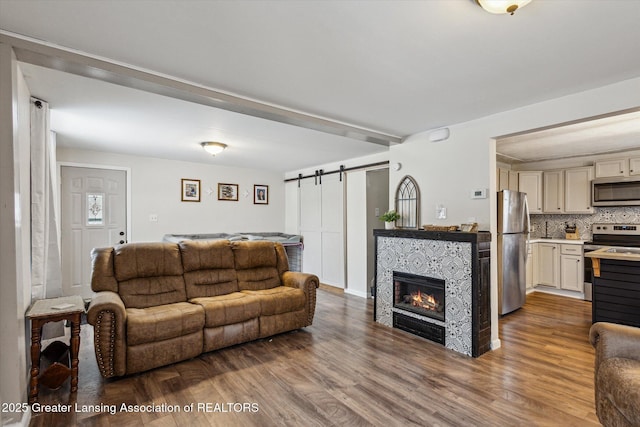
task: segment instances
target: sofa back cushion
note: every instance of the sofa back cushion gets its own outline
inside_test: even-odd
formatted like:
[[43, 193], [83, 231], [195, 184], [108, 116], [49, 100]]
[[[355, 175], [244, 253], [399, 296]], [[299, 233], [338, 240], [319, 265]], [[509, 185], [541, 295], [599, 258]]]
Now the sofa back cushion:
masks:
[[114, 247], [114, 275], [118, 283], [118, 292], [127, 308], [141, 308], [186, 301], [186, 294], [181, 255], [177, 243], [132, 243]]
[[91, 252], [92, 267], [91, 276], [91, 287], [94, 292], [107, 291], [118, 292], [118, 283], [114, 275], [114, 251], [113, 247], [108, 247], [106, 248], [94, 248]]
[[239, 290], [261, 290], [274, 288], [282, 285], [281, 278], [282, 273], [288, 270], [288, 261], [286, 253], [282, 244], [265, 241], [251, 241], [247, 242], [232, 242], [232, 246], [235, 260], [235, 265], [238, 281]]
[[198, 241], [194, 240], [186, 240], [179, 243], [184, 271], [187, 299], [224, 295], [239, 291], [233, 252], [229, 240]]

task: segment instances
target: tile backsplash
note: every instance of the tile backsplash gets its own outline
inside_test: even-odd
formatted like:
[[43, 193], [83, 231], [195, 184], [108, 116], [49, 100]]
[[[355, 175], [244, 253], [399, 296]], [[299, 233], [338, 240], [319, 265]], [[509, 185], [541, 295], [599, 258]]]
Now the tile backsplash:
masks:
[[594, 214], [535, 214], [531, 215], [530, 219], [533, 231], [531, 233], [531, 238], [537, 238], [545, 236], [545, 224], [546, 222], [547, 237], [560, 238], [566, 237], [564, 231], [566, 223], [570, 225], [576, 224], [580, 238], [584, 240], [591, 240], [591, 227], [593, 223], [635, 223], [640, 224], [640, 207], [628, 206], [630, 207], [608, 207], [600, 208], [596, 207]]

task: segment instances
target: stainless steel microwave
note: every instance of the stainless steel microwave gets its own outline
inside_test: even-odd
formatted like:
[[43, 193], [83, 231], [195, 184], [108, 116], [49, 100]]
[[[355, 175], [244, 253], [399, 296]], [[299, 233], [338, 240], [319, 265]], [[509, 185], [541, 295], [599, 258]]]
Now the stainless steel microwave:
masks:
[[600, 178], [592, 180], [592, 206], [623, 206], [640, 205], [640, 176], [636, 177], [622, 177]]

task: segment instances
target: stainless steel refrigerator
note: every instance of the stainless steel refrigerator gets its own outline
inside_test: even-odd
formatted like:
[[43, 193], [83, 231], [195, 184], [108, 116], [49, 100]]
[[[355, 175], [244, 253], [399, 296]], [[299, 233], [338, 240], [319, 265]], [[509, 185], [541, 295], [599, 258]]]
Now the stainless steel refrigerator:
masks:
[[508, 190], [498, 192], [498, 280], [499, 314], [503, 315], [516, 310], [524, 305], [526, 297], [526, 277], [527, 243], [530, 225], [526, 193]]

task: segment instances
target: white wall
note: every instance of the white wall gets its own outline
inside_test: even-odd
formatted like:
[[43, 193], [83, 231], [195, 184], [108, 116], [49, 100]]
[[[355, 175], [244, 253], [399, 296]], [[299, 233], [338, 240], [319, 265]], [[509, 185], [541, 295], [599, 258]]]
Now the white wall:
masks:
[[[403, 144], [390, 148], [390, 163], [400, 162], [403, 166], [401, 172], [390, 172], [390, 202], [400, 179], [406, 174], [412, 175], [420, 187], [422, 201], [421, 208], [422, 223], [449, 224], [459, 224], [467, 221], [472, 217], [476, 218], [481, 229], [490, 229], [495, 237], [496, 207], [496, 177], [495, 138], [500, 136], [640, 106], [640, 77], [600, 88], [524, 107], [465, 123], [448, 126], [452, 134], [448, 140], [438, 143], [429, 143], [428, 132], [413, 135]], [[492, 339], [495, 347], [500, 345], [498, 337], [497, 290], [497, 266], [495, 255], [492, 259]], [[489, 189], [487, 199], [470, 199], [470, 191], [479, 188]], [[435, 207], [439, 202], [445, 205], [448, 215], [446, 220], [436, 220]], [[496, 238], [492, 242], [492, 253], [496, 253]]]
[[[161, 159], [63, 148], [59, 147], [57, 154], [59, 163], [76, 163], [125, 167], [131, 169], [131, 220], [130, 241], [160, 241], [165, 234], [233, 232], [283, 232], [285, 228], [285, 188], [282, 174], [276, 172]], [[201, 180], [201, 202], [181, 202], [181, 178]], [[239, 201], [217, 201], [217, 183], [239, 184]], [[269, 185], [269, 205], [253, 205], [253, 188], [254, 184]], [[157, 215], [158, 221], [153, 223], [148, 219], [151, 214]], [[211, 195], [206, 190], [213, 190]]]
[[[346, 181], [346, 232], [347, 246], [346, 250], [347, 268], [347, 282], [344, 292], [367, 298], [367, 258], [368, 254], [366, 249], [367, 235], [367, 225], [366, 216], [367, 200], [366, 183], [367, 179], [365, 170], [349, 172]], [[363, 250], [363, 242], [365, 246]]]
[[[0, 240], [3, 246], [3, 252], [0, 261], [0, 344], [0, 403], [23, 403], [27, 401], [27, 380], [28, 374], [26, 344], [28, 327], [24, 315], [30, 303], [31, 287], [29, 270], [30, 258], [30, 190], [29, 167], [30, 150], [29, 115], [29, 92], [14, 55], [10, 47], [0, 43], [0, 201]], [[7, 412], [3, 410], [0, 414], [0, 424], [21, 423], [28, 424], [28, 414]]]

